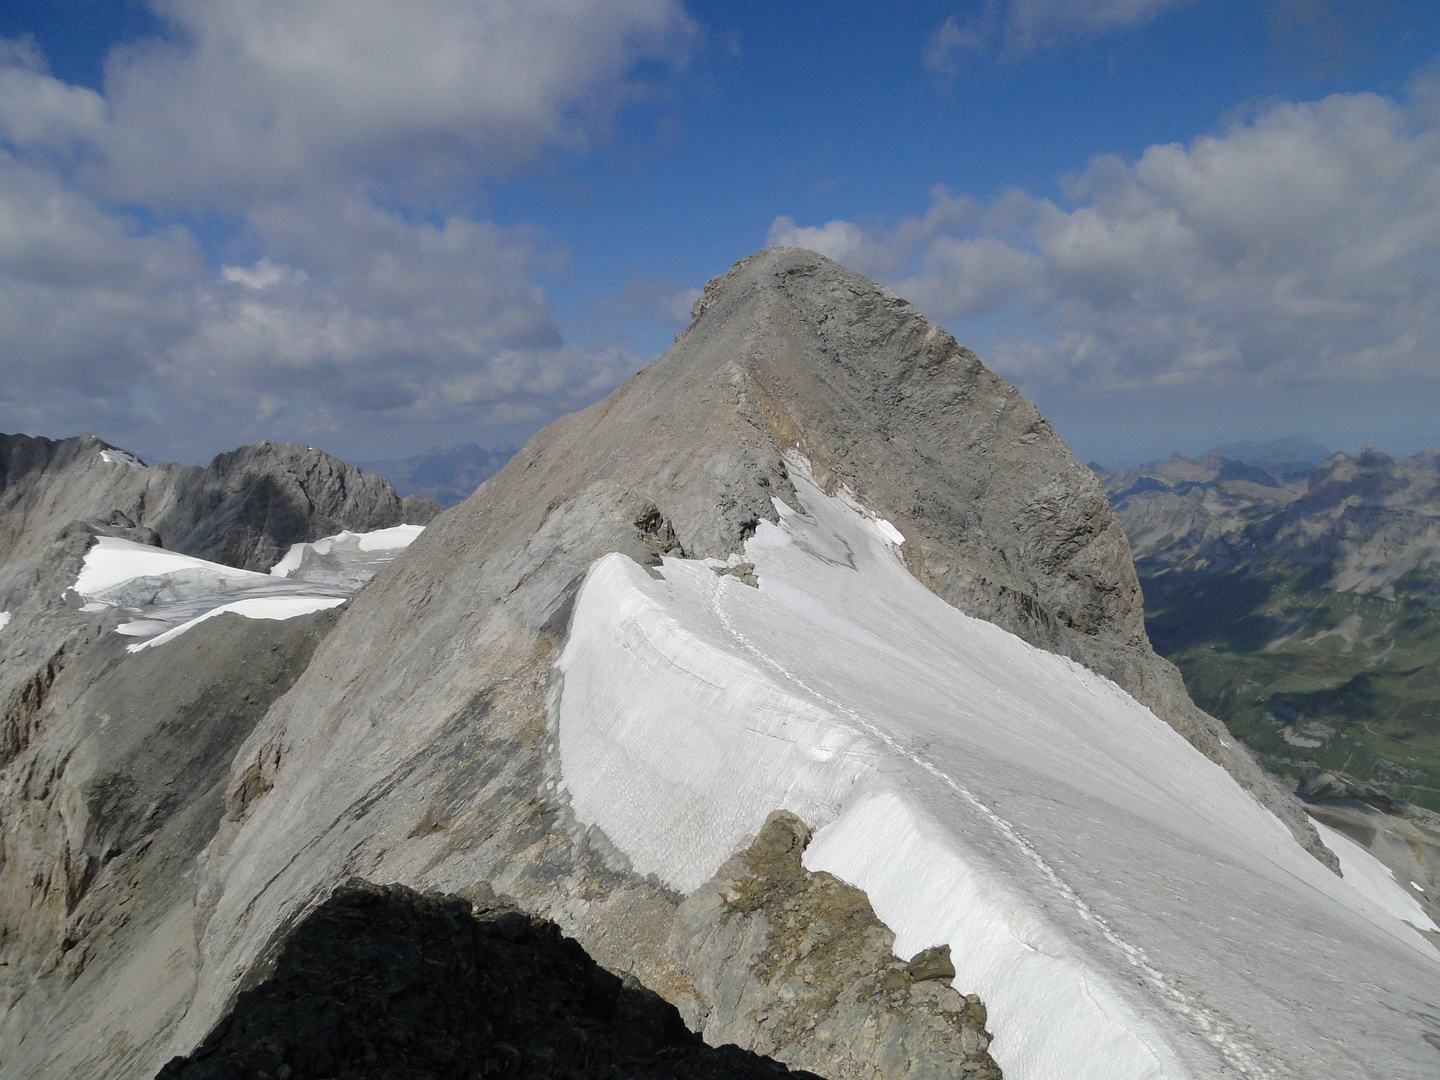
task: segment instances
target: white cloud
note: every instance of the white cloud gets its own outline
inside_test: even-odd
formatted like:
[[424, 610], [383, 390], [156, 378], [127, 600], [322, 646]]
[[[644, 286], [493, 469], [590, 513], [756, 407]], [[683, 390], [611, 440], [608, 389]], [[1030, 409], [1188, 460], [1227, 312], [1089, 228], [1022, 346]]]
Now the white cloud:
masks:
[[956, 76], [968, 58], [984, 55], [988, 50], [986, 34], [974, 25], [961, 26], [956, 17], [951, 14], [927, 40], [922, 55], [924, 68], [933, 76], [943, 80]]
[[943, 83], [955, 78], [970, 60], [992, 54], [1013, 60], [1033, 53], [1036, 49], [1099, 36], [1152, 21], [1170, 9], [1181, 7], [1192, 0], [987, 0], [978, 13], [962, 21], [951, 14], [928, 37], [921, 52], [923, 67], [932, 77]]
[[971, 317], [989, 314], [1006, 305], [1010, 300], [1041, 282], [1045, 271], [1043, 258], [991, 237], [958, 238], [938, 235], [928, 246], [923, 256], [923, 270], [916, 277], [900, 282], [896, 287], [925, 310], [949, 312], [951, 317]]
[[44, 60], [31, 38], [15, 40], [0, 38], [0, 141], [21, 148], [43, 148], [68, 154], [78, 144], [92, 142], [103, 134], [106, 117], [104, 98], [91, 89], [67, 85], [48, 74]]
[[288, 279], [303, 281], [309, 276], [302, 271], [297, 271], [275, 264], [267, 257], [262, 257], [252, 267], [222, 266], [220, 272], [221, 278], [226, 281], [241, 284], [253, 290], [263, 290]]
[[102, 426], [115, 438], [155, 443], [157, 422], [170, 426], [166, 452], [200, 459], [220, 448], [266, 437], [347, 438], [361, 446], [368, 428], [421, 431], [541, 422], [593, 400], [633, 373], [639, 362], [621, 349], [567, 349], [534, 279], [550, 262], [533, 235], [460, 218], [417, 226], [362, 201], [308, 214], [311, 236], [289, 231], [276, 243], [310, 267], [308, 271], [267, 258], [209, 274], [189, 233], [176, 229], [159, 238], [121, 229], [115, 219], [72, 192], [57, 206], [55, 178], [12, 167], [0, 170], [0, 408], [23, 429], [61, 434]]
[[[834, 221], [814, 235], [843, 238], [841, 262], [858, 252], [866, 263], [889, 262], [897, 289], [935, 317], [954, 321], [963, 337], [967, 319], [989, 315], [987, 355], [998, 368], [1030, 385], [1106, 391], [1166, 387], [1262, 386], [1287, 381], [1440, 378], [1434, 344], [1440, 333], [1440, 132], [1432, 118], [1370, 93], [1271, 107], [1250, 122], [1190, 143], [1151, 146], [1133, 163], [1102, 155], [1067, 186], [1071, 207], [1013, 191], [985, 209], [938, 191], [932, 215], [881, 233]], [[785, 235], [806, 236], [806, 229], [782, 218]]]
[[788, 216], [781, 215], [773, 222], [767, 238], [767, 247], [798, 247], [817, 252], [836, 261], [852, 264], [865, 261], [857, 258], [868, 245], [866, 233], [857, 225], [850, 222], [834, 220], [821, 227], [810, 226], [800, 227]]
[[[413, 429], [430, 446], [449, 424], [466, 440], [486, 425], [538, 423], [604, 393], [639, 365], [623, 350], [566, 348], [537, 281], [562, 259], [533, 229], [506, 229], [434, 207], [551, 147], [581, 152], [614, 113], [645, 91], [633, 78], [640, 61], [682, 64], [695, 30], [678, 0], [269, 0], [239, 5], [219, 0], [151, 0], [171, 35], [122, 47], [108, 57], [103, 94], [52, 78], [32, 40], [0, 41], [0, 426], [63, 435], [87, 428], [161, 452], [197, 457], [257, 437], [365, 436]], [[173, 222], [177, 213], [234, 222], [223, 265], [210, 269], [194, 234]]]
[[239, 5], [223, 0], [164, 0], [156, 5], [178, 30], [176, 42], [145, 42], [111, 56], [105, 90], [114, 116], [100, 143], [107, 190], [125, 197], [193, 206], [199, 200], [226, 202], [348, 180], [429, 189], [496, 172], [555, 142], [582, 148], [592, 127], [633, 93], [626, 79], [640, 58], [679, 59], [693, 30], [676, 0], [321, 0], [261, 0]]

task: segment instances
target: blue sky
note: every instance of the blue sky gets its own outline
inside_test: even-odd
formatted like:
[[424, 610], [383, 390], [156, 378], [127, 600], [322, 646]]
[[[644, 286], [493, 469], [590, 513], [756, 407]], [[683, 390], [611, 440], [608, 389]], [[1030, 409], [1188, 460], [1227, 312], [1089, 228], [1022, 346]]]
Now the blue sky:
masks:
[[88, 430], [149, 457], [196, 461], [256, 438], [304, 440], [358, 460], [466, 442], [515, 445], [548, 419], [600, 397], [666, 347], [703, 281], [769, 242], [803, 243], [896, 288], [1040, 404], [1079, 457], [1113, 463], [1304, 431], [1339, 449], [1373, 442], [1397, 454], [1440, 443], [1440, 15], [1433, 4], [1336, 0], [995, 0], [907, 5], [680, 3], [675, 0], [261, 0], [241, 6], [218, 0], [11, 0], [0, 19], [0, 430], [59, 436]]

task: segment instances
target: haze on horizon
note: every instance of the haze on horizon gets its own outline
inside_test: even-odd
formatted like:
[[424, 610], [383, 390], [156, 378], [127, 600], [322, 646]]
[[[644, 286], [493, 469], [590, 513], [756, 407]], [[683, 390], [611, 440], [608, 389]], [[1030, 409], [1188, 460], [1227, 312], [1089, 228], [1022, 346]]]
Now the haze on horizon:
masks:
[[915, 3], [896, 13], [861, 4], [774, 6], [709, 0], [351, 0], [268, 0], [239, 7], [213, 0], [16, 0], [0, 12], [0, 430], [60, 437], [87, 431], [153, 459], [195, 461], [260, 438], [309, 442], [352, 460], [394, 458], [457, 444], [515, 445], [552, 418], [602, 397], [668, 346], [704, 281], [765, 244], [801, 244], [893, 287], [1036, 401], [1079, 458], [1116, 464], [1301, 433], [1352, 452], [1368, 442], [1400, 455], [1440, 441], [1440, 11], [1416, 0], [1377, 5], [1347, 0], [983, 0]]

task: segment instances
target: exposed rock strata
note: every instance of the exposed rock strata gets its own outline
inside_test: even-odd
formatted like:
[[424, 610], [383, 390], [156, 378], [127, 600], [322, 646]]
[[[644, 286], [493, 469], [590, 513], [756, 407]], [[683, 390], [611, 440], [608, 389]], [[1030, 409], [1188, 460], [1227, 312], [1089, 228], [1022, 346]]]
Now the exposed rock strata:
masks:
[[990, 1055], [985, 1008], [976, 995], [963, 996], [949, 984], [956, 974], [947, 947], [926, 950], [906, 963], [894, 957], [894, 934], [876, 917], [864, 893], [828, 874], [805, 871], [800, 859], [811, 833], [795, 815], [780, 810], [771, 816], [755, 840], [680, 905], [669, 945], [693, 982], [695, 992], [678, 995], [689, 1022], [713, 1044], [731, 1042], [766, 1055], [785, 1051], [787, 1061], [835, 1080], [972, 1076], [979, 1080], [997, 1080], [1002, 1074]]
[[[0, 1034], [0, 1069], [6, 1076], [107, 1076], [117, 1060], [164, 1054], [168, 1033], [187, 1008], [196, 973], [195, 859], [214, 835], [223, 812], [222, 796], [236, 749], [273, 701], [292, 684], [339, 613], [327, 611], [283, 622], [254, 621], [230, 614], [204, 623], [164, 649], [127, 655], [124, 640], [97, 619], [67, 641], [28, 721], [25, 739], [0, 773]], [[87, 1024], [104, 1038], [84, 1037]]]

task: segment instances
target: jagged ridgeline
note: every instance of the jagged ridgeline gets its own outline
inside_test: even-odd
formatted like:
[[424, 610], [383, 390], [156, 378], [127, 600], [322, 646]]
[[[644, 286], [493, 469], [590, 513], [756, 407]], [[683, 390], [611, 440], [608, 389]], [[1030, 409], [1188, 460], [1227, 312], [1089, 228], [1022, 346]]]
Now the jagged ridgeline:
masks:
[[[1440, 1059], [1440, 968], [1409, 907], [1366, 908], [1292, 798], [1186, 696], [1176, 671], [1150, 649], [1128, 544], [1099, 486], [1029, 402], [901, 298], [813, 253], [781, 248], [751, 256], [708, 285], [676, 346], [603, 401], [552, 424], [341, 608], [275, 624], [219, 617], [162, 646], [129, 655], [103, 619], [74, 610], [62, 664], [30, 668], [22, 744], [0, 774], [4, 837], [0, 1077], [139, 1077], [235, 1065], [285, 1076], [371, 1075], [381, 1056], [402, 1075], [436, 1074], [427, 1031], [443, 1052], [471, 1046], [446, 1017], [480, 1015], [469, 991], [436, 997], [446, 1016], [424, 1016], [426, 959], [480, 986], [479, 962], [450, 956], [444, 939], [509, 939], [466, 922], [465, 905], [515, 904], [535, 941], [572, 937], [596, 963], [668, 1001], [691, 1033], [831, 1078], [1010, 1077], [1418, 1076]], [[334, 891], [354, 877], [462, 899], [418, 901], [392, 889], [379, 952], [410, 964], [392, 986], [363, 971], [334, 981], [307, 949], [354, 915], [355, 894]], [[614, 1075], [610, 1059], [574, 1065], [575, 1042], [515, 1037], [475, 1049], [474, 1075], [568, 1075]], [[324, 997], [338, 1037], [307, 1040], [289, 1018]], [[567, 984], [618, 992], [581, 962]], [[73, 533], [68, 574], [92, 537]], [[662, 1021], [671, 1051], [696, 1048]], [[615, 997], [583, 1022], [633, 1006]]]

